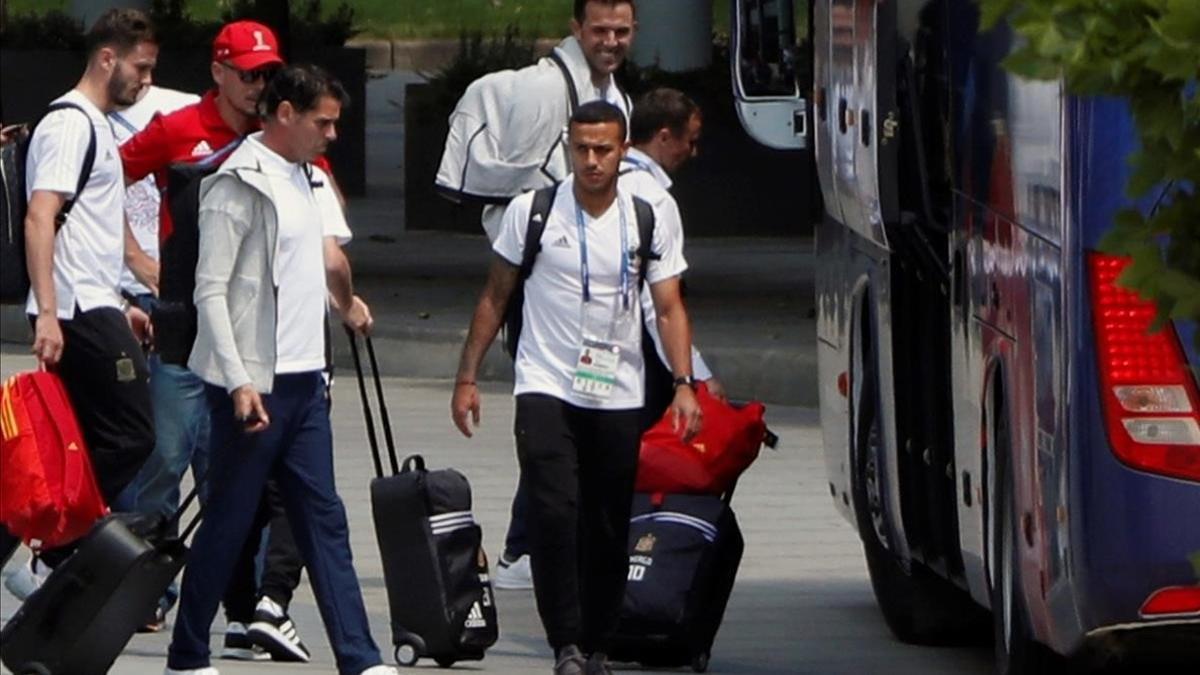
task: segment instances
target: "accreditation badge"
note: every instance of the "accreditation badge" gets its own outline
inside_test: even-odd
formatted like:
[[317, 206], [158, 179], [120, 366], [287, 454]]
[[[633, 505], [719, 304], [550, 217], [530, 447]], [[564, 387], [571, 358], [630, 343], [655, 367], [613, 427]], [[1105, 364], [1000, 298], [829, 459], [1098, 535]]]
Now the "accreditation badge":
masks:
[[597, 340], [585, 339], [582, 343], [573, 374], [572, 388], [575, 393], [597, 400], [607, 400], [611, 395], [617, 381], [617, 372], [620, 361], [621, 348], [617, 345]]

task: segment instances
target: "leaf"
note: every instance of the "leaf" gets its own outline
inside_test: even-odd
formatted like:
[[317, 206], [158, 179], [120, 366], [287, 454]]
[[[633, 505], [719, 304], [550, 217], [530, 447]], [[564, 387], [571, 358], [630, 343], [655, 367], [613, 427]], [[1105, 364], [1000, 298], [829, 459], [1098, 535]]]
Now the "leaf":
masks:
[[1062, 68], [1050, 60], [1037, 54], [1028, 48], [1023, 48], [1008, 56], [1003, 63], [1004, 67], [1016, 74], [1027, 79], [1036, 80], [1053, 80], [1059, 78]]
[[1016, 0], [981, 0], [980, 5], [980, 28], [984, 31], [990, 30], [995, 27], [1010, 14], [1016, 4]]

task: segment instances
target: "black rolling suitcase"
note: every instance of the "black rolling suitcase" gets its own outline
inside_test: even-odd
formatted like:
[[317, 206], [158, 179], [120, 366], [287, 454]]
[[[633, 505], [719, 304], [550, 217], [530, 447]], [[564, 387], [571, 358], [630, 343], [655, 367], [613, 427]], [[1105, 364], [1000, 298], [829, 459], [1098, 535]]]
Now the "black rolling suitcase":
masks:
[[637, 662], [650, 667], [691, 666], [697, 673], [707, 670], [712, 645], [724, 614], [744, 549], [744, 539], [729, 503], [732, 491], [724, 497], [709, 495], [670, 495], [660, 498], [638, 493], [634, 500], [629, 538], [630, 567], [618, 630], [613, 642], [610, 657], [617, 661]]
[[498, 637], [497, 617], [480, 527], [473, 521], [470, 485], [462, 474], [452, 469], [428, 471], [421, 455], [410, 456], [399, 467], [371, 339], [366, 342], [392, 474], [385, 477], [356, 339], [351, 333], [351, 347], [377, 476], [370, 484], [373, 517], [387, 588], [396, 662], [409, 667], [420, 658], [431, 658], [444, 668], [458, 661], [480, 660]]
[[188, 549], [184, 542], [199, 522], [198, 515], [179, 536], [167, 536], [174, 522], [195, 497], [194, 489], [170, 522], [125, 514], [105, 516], [80, 542], [76, 551], [55, 569], [40, 588], [28, 598], [0, 633], [0, 658], [14, 675], [99, 675], [107, 672], [136, 631], [152, 617], [164, 592], [183, 566]]

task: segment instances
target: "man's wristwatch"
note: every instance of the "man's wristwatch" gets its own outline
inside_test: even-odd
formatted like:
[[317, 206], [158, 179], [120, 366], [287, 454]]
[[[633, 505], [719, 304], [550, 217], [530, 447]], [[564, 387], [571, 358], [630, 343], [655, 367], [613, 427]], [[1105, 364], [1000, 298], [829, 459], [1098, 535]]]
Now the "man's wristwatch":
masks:
[[691, 375], [675, 377], [672, 385], [674, 389], [684, 385], [688, 386], [695, 390], [697, 383], [696, 379]]

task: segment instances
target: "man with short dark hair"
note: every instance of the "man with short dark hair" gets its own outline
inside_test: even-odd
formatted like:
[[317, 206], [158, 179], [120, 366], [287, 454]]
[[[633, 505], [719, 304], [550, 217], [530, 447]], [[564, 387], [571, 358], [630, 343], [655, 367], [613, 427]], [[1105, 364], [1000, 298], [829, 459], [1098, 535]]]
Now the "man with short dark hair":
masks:
[[[664, 87], [654, 89], [639, 97], [630, 120], [631, 146], [622, 163], [620, 186], [660, 209], [672, 211], [678, 217], [679, 210], [674, 198], [668, 191], [672, 185], [671, 175], [697, 154], [702, 122], [701, 109], [691, 98], [679, 90]], [[672, 377], [659, 334], [652, 300], [647, 292], [642, 294], [642, 303], [645, 332], [643, 347], [646, 364], [646, 402], [643, 415], [643, 425], [648, 428], [660, 419], [673, 398]], [[696, 380], [705, 382], [711, 394], [724, 398], [724, 389], [694, 345], [692, 351], [692, 368]]]
[[[437, 188], [455, 198], [483, 198], [482, 226], [491, 243], [496, 239], [508, 200], [527, 191], [558, 183], [571, 172], [570, 154], [562, 143], [573, 105], [597, 100], [612, 103], [628, 117], [632, 103], [617, 85], [614, 74], [623, 64], [637, 31], [635, 0], [574, 0], [570, 34], [555, 47], [552, 54], [523, 69], [489, 74], [471, 84], [452, 113], [447, 142], [436, 180]], [[527, 540], [524, 489], [518, 485], [512, 504], [510, 524], [493, 579], [497, 589], [529, 589], [532, 583]]]
[[348, 274], [341, 284], [327, 285], [324, 236], [350, 237], [340, 210], [329, 207], [328, 174], [311, 164], [336, 137], [336, 124], [348, 97], [339, 83], [316, 66], [286, 66], [268, 82], [260, 98], [263, 130], [248, 137], [201, 187], [199, 260], [196, 272], [197, 337], [187, 367], [204, 381], [211, 422], [209, 496], [183, 580], [179, 613], [168, 658], [167, 675], [210, 675], [208, 637], [220, 594], [228, 583], [237, 556], [254, 521], [254, 514], [268, 477], [279, 485], [341, 675], [381, 675], [395, 671], [383, 665], [371, 634], [351, 556], [345, 510], [334, 486], [331, 431], [324, 375], [326, 296], [332, 294], [344, 322], [359, 333], [369, 331], [372, 321], [367, 306], [354, 293]]
[[[139, 341], [124, 313], [119, 287], [124, 260], [124, 185], [117, 145], [105, 114], [136, 102], [141, 91], [150, 85], [159, 52], [152, 24], [141, 11], [115, 8], [102, 14], [86, 35], [87, 65], [76, 87], [50, 104], [67, 106], [50, 112], [38, 123], [30, 141], [26, 163], [28, 209], [25, 221], [26, 258], [31, 285], [26, 311], [34, 323], [33, 352], [44, 367], [53, 367], [62, 379], [81, 425], [101, 493], [111, 504], [134, 477], [153, 448], [154, 435], [147, 367]], [[70, 553], [71, 547], [44, 553], [40, 561], [53, 567]], [[92, 169], [80, 191], [78, 185], [89, 147], [95, 149]], [[71, 209], [61, 225], [57, 222], [64, 208]], [[144, 322], [145, 314], [135, 313]]]
[[[177, 163], [222, 162], [246, 135], [259, 129], [257, 102], [270, 76], [283, 66], [276, 35], [267, 25], [242, 19], [224, 25], [213, 40], [209, 70], [214, 85], [200, 101], [172, 113], [154, 117], [145, 128], [120, 147], [128, 182], [153, 176], [159, 190], [167, 193], [169, 166]], [[204, 476], [208, 467], [209, 421], [203, 381], [185, 367], [194, 337], [194, 323], [187, 306], [194, 268], [175, 259], [163, 271], [165, 293], [151, 300], [156, 348], [150, 359], [157, 434], [155, 450], [139, 474], [134, 491], [137, 512], [168, 515], [178, 507], [181, 481], [190, 464], [194, 479]], [[247, 542], [224, 598], [226, 625], [221, 658], [253, 660], [267, 656], [280, 661], [309, 661], [310, 655], [286, 610], [301, 576], [302, 564], [275, 488], [269, 483], [266, 497], [257, 509], [260, 524], [271, 520], [269, 547], [259, 589], [256, 565], [262, 528], [257, 524]], [[170, 209], [164, 202], [158, 216], [158, 237], [167, 249], [176, 232]], [[334, 237], [326, 237], [329, 258], [343, 257]], [[162, 606], [162, 614], [173, 604], [177, 589], [170, 588]], [[321, 190], [333, 192], [333, 184], [328, 180]]]
[[[628, 116], [631, 103], [615, 82], [614, 73], [622, 66], [636, 33], [636, 9], [635, 0], [574, 0], [571, 33], [555, 47], [551, 55], [524, 69], [490, 74], [471, 84], [451, 116], [447, 145], [436, 181], [439, 188], [459, 196], [486, 200], [481, 223], [490, 240], [495, 240], [507, 200], [529, 190], [560, 182], [571, 172], [569, 153], [561, 145], [574, 100], [581, 104], [597, 100], [610, 102]], [[470, 145], [470, 152], [486, 156], [488, 161], [465, 168], [453, 148]], [[491, 116], [492, 107], [504, 112]]]
[[[580, 106], [570, 120], [568, 142], [576, 171], [557, 188], [530, 276], [524, 282], [523, 326], [515, 363], [517, 453], [528, 494], [534, 588], [539, 612], [555, 655], [555, 675], [608, 674], [606, 652], [617, 622], [628, 566], [626, 547], [641, 428], [640, 416], [643, 403], [639, 252], [643, 250], [633, 196], [618, 188], [618, 168], [627, 146], [624, 114], [610, 103], [595, 101]], [[493, 247], [495, 255], [464, 345], [451, 404], [453, 422], [468, 438], [480, 418], [480, 402], [475, 381], [480, 363], [499, 329], [509, 298], [518, 281], [534, 192], [512, 201]], [[676, 214], [658, 210], [644, 276], [653, 298], [668, 359], [676, 376], [672, 408], [682, 434], [694, 434], [700, 427], [700, 410], [691, 386], [690, 325], [679, 292], [679, 276], [687, 266], [682, 254], [682, 231]]]

